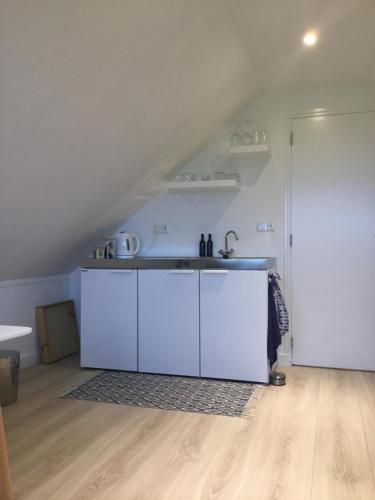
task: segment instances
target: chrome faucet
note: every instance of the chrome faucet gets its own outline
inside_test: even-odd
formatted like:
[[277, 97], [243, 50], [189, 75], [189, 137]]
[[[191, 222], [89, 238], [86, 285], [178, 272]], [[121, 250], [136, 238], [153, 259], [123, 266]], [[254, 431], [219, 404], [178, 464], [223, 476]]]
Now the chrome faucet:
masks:
[[235, 231], [231, 230], [229, 230], [225, 235], [225, 250], [220, 249], [218, 253], [224, 257], [222, 258], [228, 258], [232, 256], [234, 251], [234, 249], [233, 248], [229, 249], [228, 240], [229, 236], [232, 235], [233, 235], [236, 241], [240, 240], [238, 235]]

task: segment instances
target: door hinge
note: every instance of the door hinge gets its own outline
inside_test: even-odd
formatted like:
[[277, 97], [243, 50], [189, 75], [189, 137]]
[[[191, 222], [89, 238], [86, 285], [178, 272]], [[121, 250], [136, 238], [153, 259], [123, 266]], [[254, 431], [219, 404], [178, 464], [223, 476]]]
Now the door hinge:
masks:
[[292, 131], [290, 131], [290, 146], [293, 146], [294, 140], [294, 132]]
[[293, 349], [294, 345], [294, 338], [292, 335], [290, 338], [290, 348]]
[[293, 235], [291, 232], [289, 235], [289, 245], [291, 249], [293, 245]]

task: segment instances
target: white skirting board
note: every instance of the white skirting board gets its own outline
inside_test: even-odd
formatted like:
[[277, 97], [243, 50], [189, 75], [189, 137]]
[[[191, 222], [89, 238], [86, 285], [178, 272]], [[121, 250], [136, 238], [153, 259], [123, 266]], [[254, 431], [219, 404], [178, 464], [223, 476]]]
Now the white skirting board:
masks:
[[35, 352], [21, 354], [20, 359], [20, 369], [24, 369], [35, 365], [39, 363], [40, 363], [40, 352], [38, 351], [33, 351]]
[[291, 358], [290, 354], [280, 353], [278, 355], [278, 359], [277, 363], [279, 367], [282, 366], [291, 366]]

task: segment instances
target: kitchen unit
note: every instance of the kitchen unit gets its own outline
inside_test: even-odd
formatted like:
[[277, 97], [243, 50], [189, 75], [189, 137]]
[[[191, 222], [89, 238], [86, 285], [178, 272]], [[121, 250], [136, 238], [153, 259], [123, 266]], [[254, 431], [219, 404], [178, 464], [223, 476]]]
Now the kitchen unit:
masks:
[[231, 259], [201, 258], [136, 258], [134, 259], [87, 259], [82, 262], [81, 366], [89, 367], [241, 380], [268, 383], [267, 342], [267, 323], [268, 301], [267, 295], [268, 273], [275, 265], [275, 258], [235, 258]]
[[209, 269], [200, 271], [200, 309], [201, 339], [201, 376], [217, 378], [259, 381], [268, 381], [267, 358], [267, 318], [268, 314], [267, 293], [267, 275], [266, 271], [228, 270], [213, 270]]
[[140, 372], [147, 372], [194, 376], [199, 376], [199, 271], [187, 269], [174, 269], [164, 270], [147, 269], [138, 271], [138, 312], [139, 363], [138, 368]]
[[81, 366], [122, 370], [137, 371], [137, 271], [130, 269], [115, 269], [103, 270], [91, 269], [81, 271], [81, 291], [82, 295], [81, 312]]

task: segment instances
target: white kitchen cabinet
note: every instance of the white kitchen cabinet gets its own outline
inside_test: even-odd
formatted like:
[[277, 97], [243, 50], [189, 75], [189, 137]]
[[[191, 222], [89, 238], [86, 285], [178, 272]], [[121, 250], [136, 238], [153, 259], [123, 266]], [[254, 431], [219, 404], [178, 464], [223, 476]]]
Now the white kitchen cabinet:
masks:
[[266, 271], [226, 270], [202, 270], [200, 274], [200, 306], [201, 376], [217, 378], [243, 380], [268, 383], [267, 340], [268, 305], [267, 292], [268, 280]]
[[90, 269], [81, 271], [81, 366], [86, 367], [137, 371], [137, 270], [118, 270], [112, 269], [106, 270]]
[[172, 270], [139, 270], [139, 303], [139, 371], [144, 372], [199, 376], [199, 271], [171, 269]]

